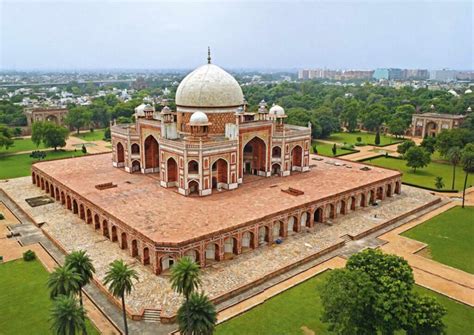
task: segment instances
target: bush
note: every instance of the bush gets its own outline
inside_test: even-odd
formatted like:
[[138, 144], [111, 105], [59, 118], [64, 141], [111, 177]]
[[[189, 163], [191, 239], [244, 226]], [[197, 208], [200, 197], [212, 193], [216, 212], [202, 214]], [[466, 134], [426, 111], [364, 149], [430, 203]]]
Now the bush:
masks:
[[2, 213], [0, 213], [0, 220], [4, 220], [5, 218], [4, 214]]
[[356, 139], [358, 143], [361, 143], [362, 142], [362, 138], [361, 137], [357, 137]]
[[27, 251], [23, 253], [23, 260], [26, 261], [32, 261], [36, 259], [36, 255], [34, 251], [30, 250], [27, 250]]

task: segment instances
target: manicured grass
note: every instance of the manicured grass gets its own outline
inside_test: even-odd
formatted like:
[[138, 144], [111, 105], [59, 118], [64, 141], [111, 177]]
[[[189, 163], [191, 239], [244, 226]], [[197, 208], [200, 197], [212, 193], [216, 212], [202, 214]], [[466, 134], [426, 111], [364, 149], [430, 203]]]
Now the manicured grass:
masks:
[[[337, 146], [336, 156], [333, 156], [332, 149], [333, 145], [328, 143], [316, 141], [313, 141], [313, 146], [316, 144], [316, 147], [319, 155], [331, 157], [336, 157], [344, 154], [358, 152], [354, 150], [352, 150], [343, 149], [339, 146]], [[314, 151], [312, 146], [311, 148], [311, 152], [315, 152]]]
[[[51, 303], [46, 285], [48, 273], [43, 267], [39, 261], [26, 262], [22, 260], [15, 260], [0, 265], [0, 333], [6, 335], [52, 334], [49, 323]], [[87, 334], [100, 334], [93, 325], [87, 319]]]
[[[401, 159], [379, 157], [374, 159], [366, 160], [364, 162], [383, 167], [391, 168], [403, 172], [402, 181], [416, 185], [432, 188], [435, 188], [435, 177], [439, 176], [443, 178], [445, 186], [443, 189], [447, 190], [451, 189], [452, 177], [452, 165], [436, 162], [432, 162], [426, 167], [421, 169], [417, 169], [416, 173], [410, 168], [406, 166], [406, 161]], [[461, 167], [457, 166], [456, 171], [455, 189], [461, 191], [463, 187], [465, 174]], [[474, 183], [474, 178], [471, 173], [468, 177], [467, 188]]]
[[[30, 157], [29, 153], [25, 154], [11, 155], [0, 155], [0, 179], [4, 179], [20, 177], [30, 175], [30, 170], [32, 163], [37, 162], [37, 160]], [[76, 151], [47, 151], [46, 160], [79, 156], [84, 155], [80, 149]]]
[[[17, 138], [19, 139], [14, 139], [14, 145], [5, 150], [5, 147], [0, 148], [0, 155], [2, 154], [6, 154], [24, 151], [30, 151], [37, 150], [37, 149], [36, 145], [32, 142], [30, 138]], [[41, 144], [40, 144], [38, 148], [39, 149], [43, 149], [45, 145]]]
[[[361, 132], [355, 132], [351, 133], [345, 132], [335, 133], [331, 134], [327, 140], [340, 143], [344, 143], [353, 144], [357, 143], [357, 137], [361, 137], [363, 143], [370, 145], [374, 145], [375, 137], [375, 133]], [[380, 145], [395, 144], [395, 143], [403, 141], [403, 139], [398, 139], [394, 137], [388, 136], [381, 134], [380, 137]]]
[[474, 308], [468, 306], [458, 302], [445, 296], [415, 284], [414, 290], [423, 295], [433, 296], [441, 304], [447, 309], [447, 313], [444, 318], [444, 322], [446, 326], [447, 335], [470, 335], [474, 334]]
[[474, 274], [474, 207], [467, 207], [463, 208], [457, 206], [403, 233], [402, 235], [428, 244], [429, 251], [432, 259], [441, 263], [460, 269], [469, 273]]
[[74, 133], [75, 134], [71, 135], [82, 139], [86, 141], [94, 141], [103, 140], [104, 136], [104, 130], [102, 129], [97, 129], [92, 132], [89, 131], [78, 134]]
[[[306, 327], [316, 334], [329, 334], [327, 326], [320, 321], [322, 310], [321, 301], [319, 297], [319, 291], [330, 272], [324, 272], [268, 300], [262, 304], [248, 311], [217, 326], [215, 335], [234, 335], [246, 334], [250, 335], [297, 334], [304, 334], [302, 327]], [[415, 285], [415, 290], [421, 294], [434, 296], [448, 311], [444, 319], [448, 334], [459, 335], [472, 334], [474, 330], [474, 309], [434, 292]]]

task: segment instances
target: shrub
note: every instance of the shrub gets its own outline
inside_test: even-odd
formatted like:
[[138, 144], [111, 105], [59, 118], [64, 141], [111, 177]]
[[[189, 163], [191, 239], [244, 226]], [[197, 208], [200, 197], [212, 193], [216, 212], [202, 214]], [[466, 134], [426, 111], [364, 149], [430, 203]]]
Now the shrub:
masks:
[[0, 212], [0, 220], [4, 220], [5, 218], [4, 214]]
[[84, 154], [87, 153], [87, 149], [85, 145], [83, 143], [81, 150]]
[[362, 138], [361, 137], [357, 137], [356, 139], [358, 143], [361, 143], [362, 142]]
[[34, 251], [30, 250], [27, 250], [27, 251], [23, 253], [23, 260], [26, 261], [31, 261], [36, 259], [36, 255]]

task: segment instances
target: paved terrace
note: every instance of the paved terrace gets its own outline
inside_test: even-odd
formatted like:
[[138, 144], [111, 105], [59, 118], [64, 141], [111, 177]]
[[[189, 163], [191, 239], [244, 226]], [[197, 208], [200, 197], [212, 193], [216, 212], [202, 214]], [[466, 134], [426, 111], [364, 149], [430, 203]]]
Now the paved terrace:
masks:
[[[42, 162], [33, 165], [38, 169], [110, 214], [117, 219], [130, 226], [157, 243], [178, 243], [229, 229], [253, 221], [262, 220], [277, 213], [309, 203], [331, 197], [343, 192], [363, 187], [387, 179], [399, 176], [400, 172], [374, 167], [369, 171], [359, 170], [366, 165], [358, 163], [326, 158], [321, 161], [311, 160], [312, 171], [283, 178], [279, 177], [265, 178], [241, 185], [237, 190], [217, 192], [209, 197], [185, 197], [179, 194], [175, 190], [162, 188], [154, 177], [141, 174], [129, 174], [121, 169], [113, 168], [111, 154], [102, 154], [71, 159]], [[289, 187], [303, 191], [304, 195], [296, 196], [280, 191]], [[97, 190], [94, 185], [113, 182], [117, 187], [104, 190]], [[326, 164], [327, 161], [349, 164], [351, 168]]]
[[[334, 220], [332, 226], [319, 224], [314, 229], [288, 237], [281, 245], [257, 248], [252, 252], [242, 254], [232, 260], [220, 262], [202, 270], [203, 287], [212, 299], [250, 283], [341, 242], [341, 236], [346, 234], [355, 235], [373, 228], [404, 213], [415, 210], [439, 198], [423, 190], [405, 186], [402, 190], [402, 194], [384, 200], [380, 206], [362, 208]], [[96, 233], [91, 225], [86, 225], [78, 216], [73, 214], [57, 202], [37, 207], [31, 207], [25, 202], [26, 198], [43, 195], [43, 191], [31, 183], [31, 177], [11, 179], [0, 186], [29, 214], [38, 222], [47, 222], [41, 227], [69, 252], [80, 249], [87, 250], [97, 271], [96, 276], [99, 281], [103, 280], [109, 263], [116, 259], [123, 259], [139, 272], [139, 280], [131, 294], [127, 299], [127, 307], [133, 312], [138, 314], [144, 308], [160, 309], [163, 316], [170, 316], [175, 313], [181, 302], [181, 298], [171, 290], [168, 277], [164, 275], [156, 276], [127, 252], [118, 248], [116, 244]]]

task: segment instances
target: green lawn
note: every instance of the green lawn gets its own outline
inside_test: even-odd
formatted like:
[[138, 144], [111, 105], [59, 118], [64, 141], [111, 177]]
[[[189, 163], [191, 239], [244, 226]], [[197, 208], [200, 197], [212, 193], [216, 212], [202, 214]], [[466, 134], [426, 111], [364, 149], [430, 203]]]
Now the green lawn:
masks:
[[[374, 145], [375, 137], [375, 133], [361, 132], [355, 132], [351, 133], [345, 132], [335, 133], [331, 134], [327, 140], [340, 143], [344, 143], [353, 144], [357, 143], [357, 137], [361, 137], [363, 143], [370, 145]], [[401, 139], [397, 139], [394, 137], [381, 134], [380, 137], [380, 145], [385, 145], [400, 142], [403, 140]]]
[[[328, 143], [316, 141], [313, 141], [313, 146], [316, 144], [317, 149], [319, 155], [327, 156], [329, 157], [333, 157], [332, 149], [333, 145]], [[340, 146], [337, 146], [336, 156], [339, 156], [344, 154], [356, 152], [354, 149], [354, 151], [340, 148]], [[313, 148], [312, 146], [311, 148], [311, 152], [313, 152]]]
[[457, 206], [409, 230], [403, 233], [402, 235], [428, 244], [429, 252], [432, 259], [441, 263], [460, 269], [469, 273], [474, 274], [474, 207], [466, 207], [463, 209], [459, 206]]
[[[304, 333], [301, 327], [306, 327], [318, 334], [329, 334], [327, 328], [320, 320], [322, 309], [319, 293], [322, 283], [327, 277], [329, 272], [325, 272], [306, 281], [270, 299], [258, 306], [243, 314], [229, 320], [217, 326], [215, 335], [234, 335], [246, 334], [251, 335], [296, 334], [300, 335]], [[448, 312], [444, 320], [447, 326], [447, 333], [455, 335], [472, 334], [474, 330], [474, 309], [434, 292], [415, 285], [415, 290], [422, 294], [432, 295], [447, 308]]]
[[[48, 274], [39, 261], [26, 262], [22, 260], [17, 260], [0, 264], [0, 333], [3, 335], [8, 335], [52, 334], [49, 323], [51, 303], [46, 285]], [[87, 319], [87, 334], [100, 334]]]
[[74, 136], [82, 139], [86, 141], [94, 141], [103, 140], [104, 136], [104, 130], [102, 129], [97, 129], [92, 132], [88, 131], [89, 132], [85, 132], [78, 134], [75, 133], [71, 136]]
[[[38, 161], [28, 156], [31, 154], [27, 154], [9, 155], [0, 155], [0, 179], [4, 179], [20, 177], [30, 175], [30, 170], [32, 163]], [[61, 158], [80, 156], [83, 155], [81, 149], [76, 151], [47, 151], [47, 155], [45, 160], [49, 160]]]
[[[30, 138], [17, 138], [19, 139], [14, 139], [14, 145], [5, 150], [5, 147], [0, 148], [0, 155], [5, 153], [6, 154], [24, 151], [30, 151], [37, 150], [37, 149], [36, 145], [32, 142]], [[38, 148], [39, 149], [44, 149], [44, 145], [40, 144]]]
[[[452, 165], [436, 162], [431, 162], [427, 167], [417, 170], [415, 174], [412, 169], [406, 166], [406, 160], [380, 157], [377, 158], [368, 160], [364, 160], [364, 162], [383, 167], [391, 168], [403, 172], [402, 181], [416, 185], [433, 188], [435, 188], [435, 177], [440, 176], [442, 177], [445, 185], [444, 189], [448, 190], [451, 189], [452, 177]], [[461, 167], [457, 166], [456, 172], [455, 189], [461, 192], [464, 182], [465, 174]], [[474, 183], [474, 178], [472, 174], [468, 178], [468, 187]]]

